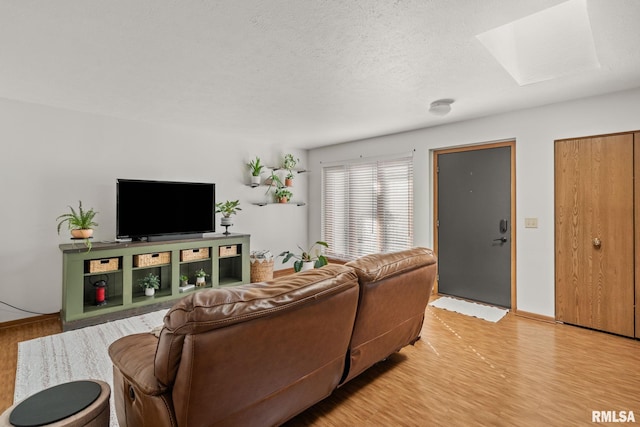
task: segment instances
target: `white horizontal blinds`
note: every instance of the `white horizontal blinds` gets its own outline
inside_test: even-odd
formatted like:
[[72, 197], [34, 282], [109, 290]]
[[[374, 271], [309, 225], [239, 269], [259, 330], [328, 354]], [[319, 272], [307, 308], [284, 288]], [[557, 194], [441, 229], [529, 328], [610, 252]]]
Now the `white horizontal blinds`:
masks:
[[378, 205], [379, 233], [382, 237], [377, 251], [387, 253], [407, 249], [413, 246], [413, 163], [411, 158], [408, 159], [378, 162]]
[[328, 243], [329, 247], [325, 252], [329, 255], [345, 257], [348, 252], [348, 243], [346, 231], [348, 227], [348, 206], [346, 202], [348, 199], [348, 180], [346, 166], [336, 166], [323, 168], [323, 240]]
[[328, 254], [343, 258], [353, 258], [373, 253], [397, 251], [411, 247], [413, 243], [413, 166], [412, 157], [398, 159], [362, 162], [323, 168], [323, 238], [329, 245]]
[[348, 205], [348, 228], [347, 235], [348, 242], [347, 256], [358, 257], [375, 252], [379, 240], [377, 218], [378, 209], [377, 202], [377, 190], [376, 163], [356, 164], [348, 167], [349, 184]]

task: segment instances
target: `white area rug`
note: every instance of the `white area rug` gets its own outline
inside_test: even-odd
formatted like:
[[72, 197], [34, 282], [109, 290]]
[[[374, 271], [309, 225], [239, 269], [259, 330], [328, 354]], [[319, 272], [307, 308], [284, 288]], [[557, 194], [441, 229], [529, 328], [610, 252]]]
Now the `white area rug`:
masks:
[[[19, 343], [14, 399], [17, 402], [42, 390], [66, 382], [87, 379], [96, 379], [105, 381], [110, 385], [113, 393], [113, 377], [112, 364], [107, 351], [110, 344], [120, 337], [136, 333], [148, 332], [156, 326], [161, 325], [167, 309], [142, 315], [111, 322]], [[113, 399], [111, 397], [111, 426], [118, 427]]]
[[456, 312], [462, 314], [475, 317], [492, 322], [497, 322], [507, 314], [508, 310], [496, 307], [467, 301], [449, 297], [441, 297], [429, 303], [430, 306]]

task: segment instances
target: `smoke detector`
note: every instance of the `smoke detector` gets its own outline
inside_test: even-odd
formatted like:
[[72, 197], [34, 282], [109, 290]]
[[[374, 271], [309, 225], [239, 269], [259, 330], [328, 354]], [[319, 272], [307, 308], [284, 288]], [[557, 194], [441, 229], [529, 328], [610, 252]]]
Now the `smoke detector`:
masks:
[[451, 105], [455, 101], [452, 99], [440, 99], [435, 101], [430, 104], [429, 112], [436, 115], [444, 115], [448, 114], [451, 110]]

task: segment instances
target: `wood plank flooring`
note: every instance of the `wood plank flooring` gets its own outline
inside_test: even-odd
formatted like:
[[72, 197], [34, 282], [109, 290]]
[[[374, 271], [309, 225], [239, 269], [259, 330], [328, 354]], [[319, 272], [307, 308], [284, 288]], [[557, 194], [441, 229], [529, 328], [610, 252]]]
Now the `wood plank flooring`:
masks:
[[640, 341], [571, 326], [527, 319], [510, 314], [496, 324], [428, 306], [421, 340], [378, 364], [333, 393], [329, 398], [319, 403], [289, 422], [286, 426], [574, 426], [591, 425], [592, 411], [634, 411], [635, 420], [640, 424]]
[[16, 324], [12, 323], [4, 327], [0, 327], [0, 413], [13, 404], [13, 400], [15, 384], [15, 378], [17, 363], [18, 343], [24, 341], [40, 337], [62, 332], [61, 322], [59, 316], [49, 315], [44, 316], [38, 316], [25, 322]]
[[[286, 427], [305, 426], [572, 426], [591, 425], [592, 411], [634, 411], [636, 422], [640, 420], [640, 341], [576, 327], [527, 319], [509, 314], [496, 324], [439, 309], [428, 307], [421, 340], [368, 370], [335, 392], [329, 397], [288, 422]], [[17, 346], [18, 341], [59, 331], [59, 322], [47, 321], [42, 324], [0, 329], [2, 386], [0, 390], [0, 410], [12, 405]]]

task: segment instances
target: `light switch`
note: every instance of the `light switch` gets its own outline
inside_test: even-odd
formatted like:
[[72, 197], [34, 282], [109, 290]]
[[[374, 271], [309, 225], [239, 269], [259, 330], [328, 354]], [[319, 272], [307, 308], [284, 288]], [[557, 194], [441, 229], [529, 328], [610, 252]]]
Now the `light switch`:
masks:
[[525, 218], [525, 228], [538, 228], [538, 218]]

